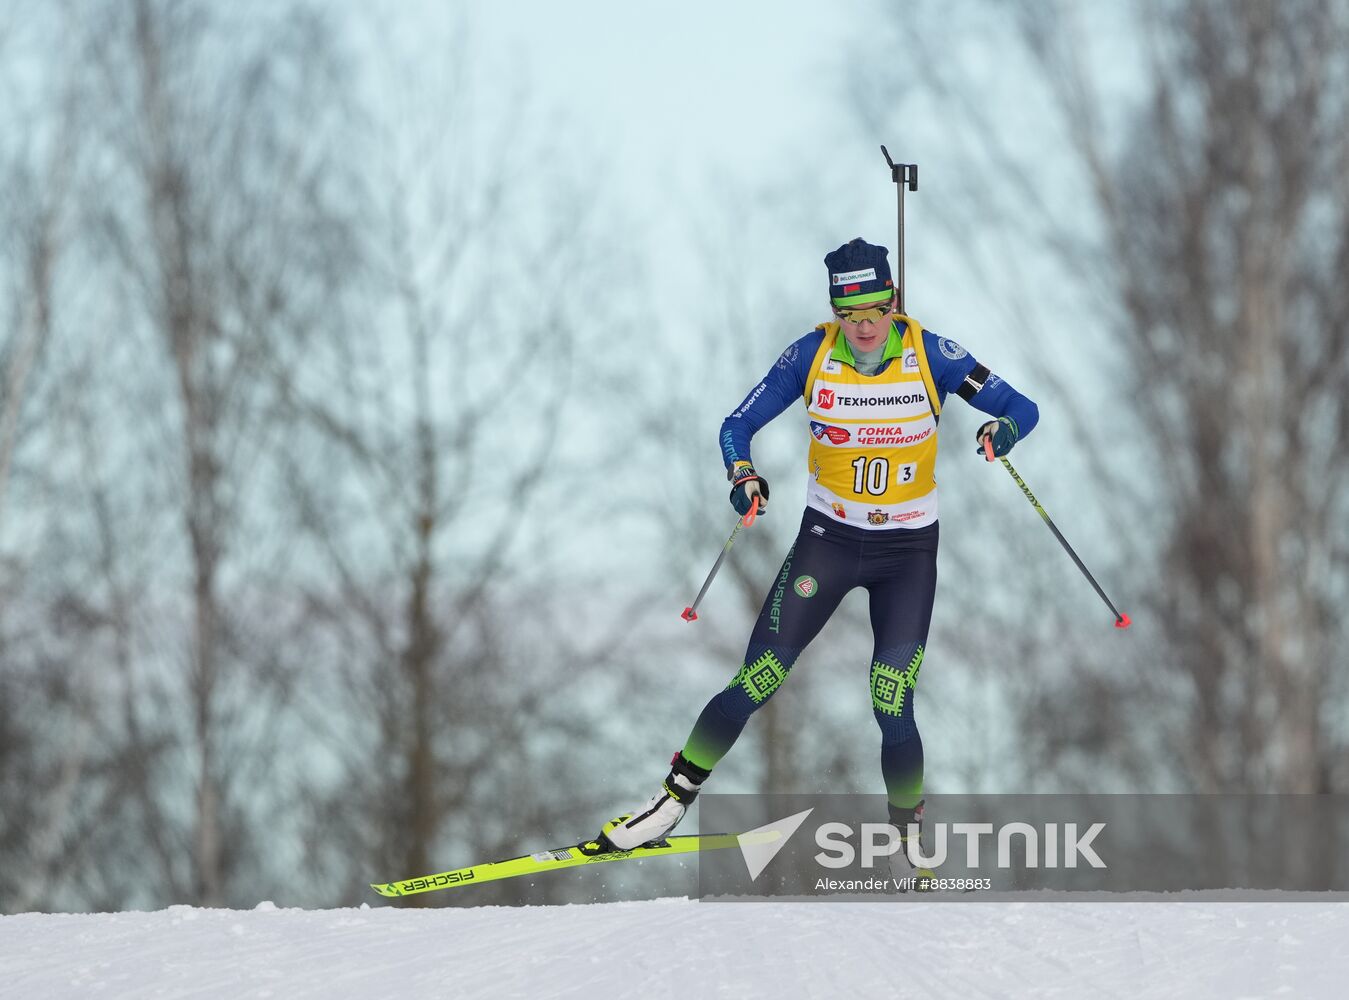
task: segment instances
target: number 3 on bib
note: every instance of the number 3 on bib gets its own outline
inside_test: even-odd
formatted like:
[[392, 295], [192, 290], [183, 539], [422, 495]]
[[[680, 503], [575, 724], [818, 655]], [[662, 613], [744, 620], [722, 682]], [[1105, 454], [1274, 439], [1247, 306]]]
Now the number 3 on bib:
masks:
[[[850, 464], [854, 470], [853, 492], [860, 495], [867, 494], [880, 497], [886, 493], [889, 483], [890, 464], [888, 459], [883, 457], [871, 458], [860, 456]], [[915, 476], [916, 464], [906, 463], [898, 467], [898, 482], [902, 484], [912, 482]]]

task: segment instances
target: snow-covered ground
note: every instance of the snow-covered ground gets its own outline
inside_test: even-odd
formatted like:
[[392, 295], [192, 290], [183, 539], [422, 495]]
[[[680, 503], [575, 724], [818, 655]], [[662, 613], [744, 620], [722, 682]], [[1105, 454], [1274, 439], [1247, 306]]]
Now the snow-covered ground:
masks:
[[1319, 903], [706, 903], [674, 900], [551, 907], [412, 910], [381, 906], [325, 911], [279, 909], [265, 903], [248, 912], [175, 907], [159, 912], [94, 915], [23, 915], [0, 917], [0, 997], [30, 1000], [157, 998], [400, 998], [667, 998], [1011, 997], [1341, 997], [1349, 979], [1349, 904]]

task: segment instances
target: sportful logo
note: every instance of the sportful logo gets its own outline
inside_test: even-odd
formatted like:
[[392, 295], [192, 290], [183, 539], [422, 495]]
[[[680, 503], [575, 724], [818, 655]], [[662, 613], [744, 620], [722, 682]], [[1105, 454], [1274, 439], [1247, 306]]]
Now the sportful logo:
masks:
[[744, 402], [740, 409], [735, 412], [734, 417], [743, 417], [750, 409], [758, 398], [766, 391], [767, 387], [766, 382], [761, 382], [752, 392]]
[[817, 392], [817, 406], [821, 409], [832, 409], [835, 404], [835, 390], [824, 388], [820, 388]]
[[833, 273], [831, 279], [832, 285], [837, 286], [876, 280], [876, 272], [874, 267], [850, 272]]

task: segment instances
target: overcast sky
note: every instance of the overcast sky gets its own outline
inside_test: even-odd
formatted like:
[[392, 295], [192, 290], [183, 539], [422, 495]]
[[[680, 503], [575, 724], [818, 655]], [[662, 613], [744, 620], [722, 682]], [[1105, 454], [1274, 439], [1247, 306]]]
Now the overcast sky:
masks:
[[[783, 195], [782, 218], [744, 215], [744, 239], [762, 257], [745, 260], [748, 271], [779, 274], [789, 287], [809, 286], [811, 303], [822, 303], [823, 254], [859, 233], [895, 248], [895, 195], [878, 145], [885, 141], [896, 158], [916, 159], [929, 139], [916, 128], [908, 135], [870, 133], [845, 95], [865, 80], [865, 65], [882, 65], [892, 48], [866, 42], [876, 4], [856, 1], [832, 4], [749, 2], [668, 9], [617, 3], [550, 4], [531, 0], [508, 5], [469, 4], [453, 11], [392, 6], [375, 36], [386, 31], [395, 50], [428, 52], [427, 63], [446, 58], [453, 36], [467, 37], [473, 101], [482, 114], [512, 114], [511, 98], [524, 94], [529, 114], [544, 114], [599, 165], [603, 197], [623, 226], [614, 241], [640, 246], [665, 280], [697, 281], [695, 230], [713, 217], [719, 224], [732, 206], [718, 203], [729, 186], [769, 190]], [[922, 223], [922, 205], [909, 205], [912, 243]], [[878, 22], [881, 37], [889, 37], [891, 28]]]
[[[751, 360], [682, 420], [689, 434], [707, 442], [709, 474], [717, 476], [716, 429], [786, 345], [826, 318], [823, 255], [858, 234], [896, 250], [895, 189], [878, 146], [885, 142], [895, 159], [920, 164], [920, 188], [906, 197], [906, 305], [926, 327], [956, 340], [1027, 394], [1046, 402], [1028, 363], [1028, 353], [1058, 336], [1067, 344], [1061, 377], [1080, 383], [1097, 377], [1079, 345], [1088, 341], [1057, 276], [1031, 252], [1029, 241], [1007, 243], [1008, 229], [976, 220], [962, 243], [946, 224], [967, 207], [966, 191], [995, 183], [969, 123], [917, 79], [939, 68], [958, 81], [972, 105], [989, 114], [1012, 153], [1032, 158], [1046, 198], [1072, 200], [1056, 126], [1008, 37], [984, 5], [850, 1], [826, 4], [761, 0], [670, 8], [609, 2], [415, 5], [387, 0], [375, 13], [361, 4], [349, 8], [355, 45], [368, 53], [377, 111], [391, 123], [409, 115], [408, 95], [444, 93], [440, 83], [466, 98], [488, 145], [505, 145], [525, 159], [542, 143], [562, 142], [548, 154], [579, 166], [602, 217], [598, 251], [613, 268], [615, 295], [631, 288], [659, 307], [658, 335], [674, 340], [697, 328], [713, 305], [778, 296], [780, 312], [745, 311], [742, 334], [755, 342]], [[1008, 505], [1021, 500], [1008, 483], [969, 466], [963, 445], [980, 416], [957, 404], [946, 422], [940, 478], [952, 491]], [[1024, 450], [1025, 472], [1054, 511], [1074, 501], [1073, 456], [1061, 451], [1071, 441], [1053, 407], [1035, 442], [1045, 462]], [[802, 485], [799, 462], [803, 415], [788, 413], [761, 435], [769, 449], [779, 434], [784, 458], [773, 470], [794, 507]], [[1011, 315], [990, 286], [1001, 283], [1035, 306], [1038, 315]], [[1112, 49], [1087, 57], [1106, 77], [1126, 62]], [[1125, 7], [1091, 4], [1091, 26], [1109, 37], [1102, 23]], [[708, 241], [729, 254], [722, 273], [709, 273]], [[981, 272], [969, 254], [977, 246], [986, 264]], [[1035, 323], [1041, 340], [1023, 335]]]

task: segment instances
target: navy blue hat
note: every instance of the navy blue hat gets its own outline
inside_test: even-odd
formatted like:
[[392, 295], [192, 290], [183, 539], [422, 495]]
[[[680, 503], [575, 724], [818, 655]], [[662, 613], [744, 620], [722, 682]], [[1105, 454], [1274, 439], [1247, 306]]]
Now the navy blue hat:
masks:
[[848, 306], [886, 300], [894, 291], [887, 255], [887, 247], [869, 244], [859, 236], [830, 253], [824, 259], [830, 276], [830, 297], [833, 305]]

